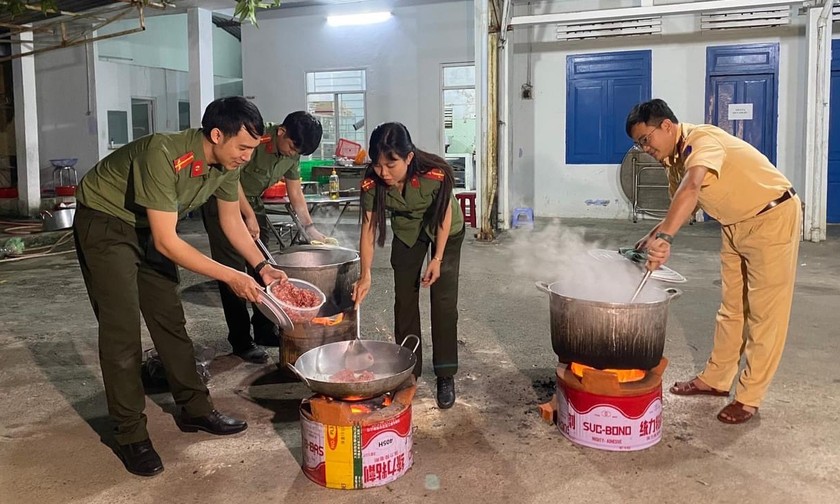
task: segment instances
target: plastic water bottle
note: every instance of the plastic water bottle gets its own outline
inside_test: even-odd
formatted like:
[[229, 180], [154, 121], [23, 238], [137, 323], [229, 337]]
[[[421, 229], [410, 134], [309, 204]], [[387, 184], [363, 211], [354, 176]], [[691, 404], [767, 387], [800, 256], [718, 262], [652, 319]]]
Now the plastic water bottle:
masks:
[[338, 175], [333, 167], [332, 173], [329, 178], [329, 198], [335, 200], [339, 198], [339, 179]]

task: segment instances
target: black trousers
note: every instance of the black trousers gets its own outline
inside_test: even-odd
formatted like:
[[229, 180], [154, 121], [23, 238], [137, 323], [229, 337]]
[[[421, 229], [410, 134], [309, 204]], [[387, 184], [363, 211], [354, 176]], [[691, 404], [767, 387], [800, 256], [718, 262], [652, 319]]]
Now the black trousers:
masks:
[[140, 318], [142, 314], [156, 349], [162, 361], [173, 398], [191, 416], [207, 415], [212, 409], [209, 392], [196, 371], [194, 347], [186, 332], [184, 313], [178, 289], [179, 280], [177, 266], [155, 250], [149, 229], [138, 229], [115, 217], [78, 205], [73, 228], [78, 258], [92, 307], [99, 324], [99, 356], [109, 413], [116, 423], [115, 438], [118, 444], [127, 444], [147, 439], [145, 408], [145, 395], [141, 379], [142, 351], [140, 333]]
[[[445, 248], [440, 277], [430, 288], [432, 345], [432, 358], [435, 375], [439, 377], [450, 377], [455, 375], [458, 369], [457, 340], [457, 328], [458, 312], [457, 308], [460, 259], [460, 252], [466, 229], [462, 228], [458, 234], [448, 238]], [[392, 244], [391, 264], [394, 270], [395, 292], [394, 314], [395, 318], [395, 337], [397, 343], [402, 343], [406, 336], [413, 334], [421, 338], [419, 299], [420, 282], [425, 258], [432, 241], [422, 232], [420, 238], [411, 248], [394, 236]], [[420, 377], [422, 370], [422, 343], [416, 351], [417, 361], [414, 371], [415, 376]]]
[[[256, 307], [252, 307], [252, 315], [248, 310], [248, 302], [235, 294], [226, 283], [219, 281], [218, 285], [225, 318], [228, 328], [228, 339], [234, 352], [246, 349], [252, 345], [251, 327], [253, 323], [254, 335], [263, 335], [267, 337], [276, 331], [275, 325], [260, 312]], [[220, 224], [217, 199], [212, 196], [201, 208], [203, 223], [208, 235], [212, 259], [220, 263], [240, 271], [247, 272], [262, 286], [262, 278], [254, 272], [225, 236]], [[260, 226], [260, 239], [267, 244], [269, 235], [268, 220], [265, 214], [257, 213], [257, 219]]]

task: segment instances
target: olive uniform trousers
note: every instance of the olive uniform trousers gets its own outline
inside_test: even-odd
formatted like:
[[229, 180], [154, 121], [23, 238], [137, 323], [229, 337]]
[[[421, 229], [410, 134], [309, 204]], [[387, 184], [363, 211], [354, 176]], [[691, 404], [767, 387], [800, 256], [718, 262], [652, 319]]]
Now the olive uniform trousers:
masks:
[[720, 390], [729, 390], [738, 371], [741, 354], [745, 355], [746, 365], [739, 377], [735, 398], [743, 404], [758, 408], [778, 367], [786, 340], [791, 309], [797, 265], [801, 220], [800, 199], [795, 196], [785, 202], [752, 218], [722, 228], [721, 269], [722, 301], [717, 315], [713, 349], [704, 371], [698, 376], [705, 384]]
[[159, 253], [154, 247], [149, 229], [137, 228], [113, 216], [78, 205], [73, 228], [78, 259], [94, 313], [99, 323], [99, 356], [109, 413], [116, 423], [115, 438], [118, 444], [129, 444], [147, 439], [144, 390], [141, 378], [141, 361], [142, 357], [140, 317], [141, 313], [163, 364], [173, 398], [188, 416], [205, 416], [213, 409], [208, 390], [196, 371], [194, 347], [186, 332], [184, 313], [178, 289], [179, 280], [177, 266]]
[[[218, 285], [225, 318], [229, 330], [228, 339], [234, 352], [246, 350], [252, 345], [253, 341], [251, 337], [251, 324], [253, 324], [255, 338], [268, 337], [275, 331], [275, 324], [264, 316], [258, 308], [252, 307], [253, 315], [249, 314], [247, 306], [248, 302], [235, 294], [226, 283], [219, 281]], [[212, 258], [218, 262], [239, 271], [247, 272], [262, 286], [262, 278], [254, 272], [229, 241], [221, 228], [218, 211], [218, 205], [216, 197], [211, 197], [201, 208], [202, 217], [208, 236]], [[269, 231], [269, 223], [266, 214], [257, 213], [256, 215], [260, 228], [260, 238], [264, 243], [268, 243]]]
[[[445, 246], [443, 259], [438, 280], [430, 288], [433, 367], [436, 377], [450, 377], [455, 375], [458, 369], [457, 330], [458, 310], [457, 311], [461, 244], [465, 234], [465, 227], [458, 234], [449, 237]], [[395, 318], [395, 338], [397, 343], [401, 343], [409, 335], [421, 336], [419, 297], [420, 282], [424, 260], [432, 242], [424, 231], [411, 248], [395, 236], [392, 243], [391, 264], [394, 270], [395, 294], [394, 314]], [[422, 344], [416, 351], [417, 361], [414, 371], [414, 376], [419, 377], [422, 371]]]

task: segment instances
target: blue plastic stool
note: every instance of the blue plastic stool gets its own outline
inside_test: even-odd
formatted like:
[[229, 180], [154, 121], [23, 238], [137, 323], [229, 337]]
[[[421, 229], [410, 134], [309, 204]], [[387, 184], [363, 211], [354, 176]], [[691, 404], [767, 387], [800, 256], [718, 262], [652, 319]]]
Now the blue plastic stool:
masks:
[[533, 208], [528, 207], [513, 208], [512, 216], [511, 227], [516, 228], [525, 227], [523, 228], [533, 229], [534, 225], [534, 217]]

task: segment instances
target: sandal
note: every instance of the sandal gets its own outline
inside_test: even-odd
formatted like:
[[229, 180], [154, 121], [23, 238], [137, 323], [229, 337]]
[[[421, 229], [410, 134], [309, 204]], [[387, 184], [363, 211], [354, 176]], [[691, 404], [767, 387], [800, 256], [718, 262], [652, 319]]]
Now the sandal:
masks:
[[668, 390], [675, 395], [687, 396], [700, 395], [706, 395], [724, 397], [729, 395], [728, 391], [717, 390], [713, 388], [707, 389], [701, 389], [696, 385], [696, 381], [699, 381], [698, 376], [688, 381], [682, 382], [677, 382]]
[[731, 424], [741, 424], [746, 422], [758, 413], [758, 408], [756, 407], [754, 412], [747, 411], [744, 404], [736, 400], [724, 407], [717, 416], [718, 420], [724, 423]]

